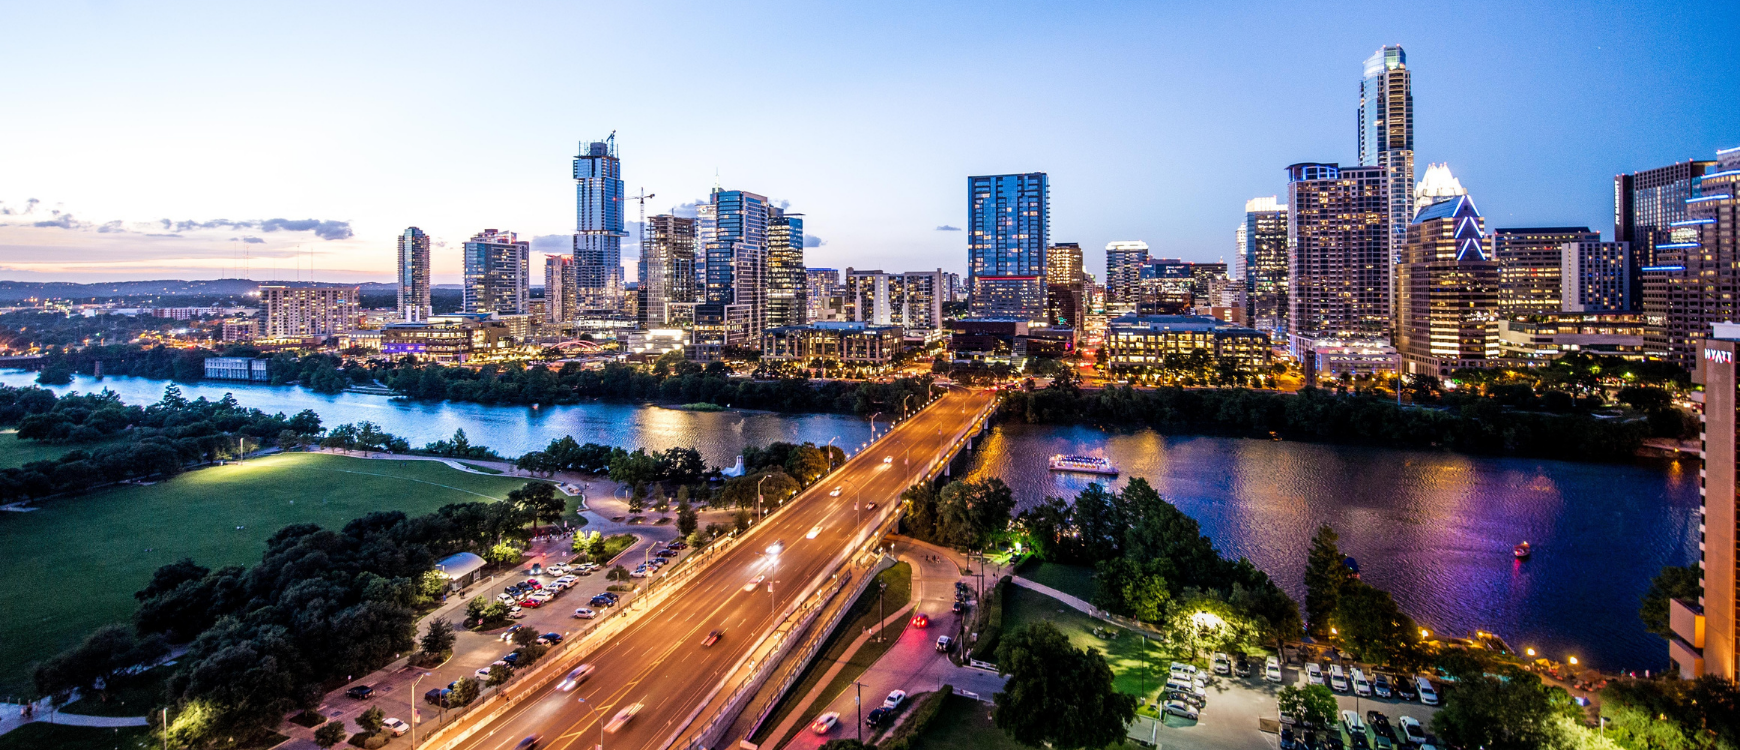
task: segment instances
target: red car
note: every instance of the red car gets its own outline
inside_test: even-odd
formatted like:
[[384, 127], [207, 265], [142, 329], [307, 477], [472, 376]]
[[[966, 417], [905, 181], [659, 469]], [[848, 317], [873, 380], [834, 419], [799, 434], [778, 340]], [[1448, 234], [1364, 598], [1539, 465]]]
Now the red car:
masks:
[[520, 602], [520, 606], [528, 608], [537, 608], [541, 606], [542, 602], [536, 599], [529, 598]]
[[915, 615], [911, 618], [910, 623], [913, 627], [921, 628], [928, 627], [929, 619], [927, 615], [921, 613]]
[[703, 647], [709, 647], [718, 641], [722, 635], [722, 631], [718, 630], [712, 630], [706, 637], [703, 642]]

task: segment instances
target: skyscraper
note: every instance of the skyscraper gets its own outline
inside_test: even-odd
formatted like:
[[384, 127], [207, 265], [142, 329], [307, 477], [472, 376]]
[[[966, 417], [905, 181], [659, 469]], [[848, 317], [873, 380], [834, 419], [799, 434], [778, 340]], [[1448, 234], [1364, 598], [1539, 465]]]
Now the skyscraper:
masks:
[[807, 268], [805, 272], [806, 284], [806, 320], [813, 321], [833, 320], [839, 311], [830, 307], [829, 299], [841, 296], [840, 272], [836, 269], [830, 268]]
[[1670, 243], [1671, 224], [1686, 218], [1686, 201], [1699, 195], [1701, 177], [1717, 165], [1715, 161], [1690, 159], [1683, 162], [1615, 177], [1615, 217], [1614, 240], [1627, 243], [1631, 250], [1632, 307], [1656, 318], [1665, 315], [1666, 283], [1666, 267], [1673, 265], [1659, 256], [1658, 245]]
[[1564, 312], [1618, 312], [1632, 310], [1629, 306], [1631, 280], [1629, 245], [1623, 242], [1599, 242], [1597, 237], [1593, 240], [1570, 242], [1563, 245], [1560, 252], [1560, 285], [1561, 291], [1560, 310]]
[[1245, 217], [1236, 234], [1239, 241], [1235, 276], [1243, 280], [1249, 306], [1247, 313], [1249, 324], [1274, 336], [1286, 333], [1288, 316], [1287, 263], [1288, 212], [1286, 206], [1271, 196], [1248, 199], [1245, 208]]
[[1413, 215], [1414, 163], [1414, 130], [1411, 79], [1404, 50], [1399, 46], [1384, 46], [1364, 62], [1360, 91], [1358, 146], [1360, 166], [1384, 169], [1387, 203], [1386, 221], [1390, 234], [1388, 247], [1392, 263], [1398, 262], [1400, 250]]
[[577, 219], [573, 245], [575, 280], [574, 285], [578, 308], [616, 310], [621, 304], [624, 285], [621, 252], [622, 239], [627, 236], [624, 226], [624, 191], [613, 132], [605, 140], [580, 144], [580, 152], [573, 160], [573, 176], [577, 184]]
[[573, 256], [549, 255], [546, 259], [544, 294], [545, 323], [562, 323], [573, 321], [578, 313], [574, 290], [575, 276]]
[[766, 309], [764, 327], [773, 327], [803, 325], [807, 321], [807, 290], [804, 271], [804, 257], [803, 214], [787, 213], [776, 207], [770, 207], [766, 258], [767, 262], [765, 288]]
[[468, 240], [463, 247], [463, 310], [468, 313], [495, 313], [499, 315], [526, 314], [529, 300], [529, 242], [519, 241], [513, 232], [486, 229]]
[[430, 260], [431, 246], [430, 239], [419, 227], [408, 227], [398, 239], [398, 274], [397, 307], [400, 319], [405, 322], [422, 322], [427, 320], [432, 313], [430, 271]]
[[1489, 255], [1483, 234], [1483, 220], [1469, 196], [1461, 195], [1435, 203], [1418, 212], [1409, 228], [1396, 283], [1399, 315], [1394, 340], [1406, 373], [1441, 377], [1456, 368], [1483, 366], [1500, 355], [1497, 335], [1499, 266]]
[[1567, 243], [1599, 243], [1600, 235], [1584, 227], [1540, 227], [1536, 228], [1501, 228], [1494, 231], [1491, 238], [1493, 259], [1499, 264], [1499, 313], [1505, 317], [1561, 312], [1564, 298], [1562, 283], [1563, 249]]
[[1291, 335], [1312, 339], [1329, 336], [1382, 337], [1390, 334], [1391, 269], [1387, 218], [1390, 208], [1386, 170], [1379, 167], [1340, 168], [1336, 163], [1302, 163], [1288, 166], [1288, 326]]
[[1716, 171], [1699, 175], [1692, 197], [1683, 199], [1683, 217], [1652, 231], [1657, 268], [1664, 268], [1667, 284], [1665, 320], [1668, 359], [1690, 370], [1697, 364], [1697, 351], [1715, 323], [1740, 322], [1740, 299], [1735, 298], [1740, 286], [1740, 147], [1717, 152]]
[[1024, 317], [1028, 320], [1041, 320], [1044, 314], [1044, 278], [1046, 274], [1046, 252], [1049, 242], [1049, 207], [1047, 174], [1030, 173], [969, 177], [968, 268], [974, 315]]
[[638, 264], [637, 303], [637, 321], [642, 329], [668, 325], [671, 320], [668, 305], [695, 302], [695, 219], [663, 214], [647, 218], [647, 239]]
[[1140, 292], [1142, 269], [1147, 265], [1149, 248], [1144, 241], [1121, 241], [1108, 243], [1106, 247], [1107, 263], [1106, 296], [1108, 303], [1137, 303]]
[[718, 324], [727, 327], [726, 344], [759, 342], [759, 332], [765, 328], [765, 302], [768, 231], [771, 208], [765, 196], [738, 190], [716, 190], [710, 195], [714, 221], [713, 236], [705, 245], [706, 280], [700, 307], [696, 313], [698, 323], [705, 319], [709, 325]]
[[330, 337], [350, 330], [358, 325], [360, 311], [358, 287], [323, 286], [307, 287], [261, 286], [260, 293], [264, 316], [263, 338], [272, 339], [296, 338], [301, 339]]
[[1046, 280], [1048, 285], [1066, 285], [1080, 282], [1084, 278], [1083, 263], [1083, 253], [1078, 243], [1056, 243], [1048, 249]]

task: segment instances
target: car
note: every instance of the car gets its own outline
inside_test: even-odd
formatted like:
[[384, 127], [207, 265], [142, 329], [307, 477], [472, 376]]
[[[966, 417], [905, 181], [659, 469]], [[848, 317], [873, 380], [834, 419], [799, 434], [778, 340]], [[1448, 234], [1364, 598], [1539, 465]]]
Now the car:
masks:
[[1346, 731], [1351, 735], [1364, 736], [1364, 725], [1356, 711], [1343, 709], [1339, 714], [1341, 723]]
[[1216, 674], [1225, 675], [1230, 674], [1231, 670], [1231, 665], [1230, 660], [1226, 654], [1217, 652], [1211, 656], [1212, 671]]
[[514, 750], [536, 750], [541, 740], [541, 736], [535, 734], [526, 737], [518, 742], [514, 747]]
[[1193, 681], [1186, 678], [1169, 678], [1164, 686], [1165, 690], [1178, 693], [1200, 699], [1194, 702], [1202, 703], [1206, 701], [1206, 691], [1203, 687], [1196, 685]]
[[810, 726], [811, 731], [819, 735], [825, 734], [838, 724], [839, 716], [838, 712], [828, 712], [818, 717]]
[[530, 578], [523, 582], [523, 585], [529, 588], [536, 589], [541, 589], [543, 586], [541, 582], [534, 578]]
[[563, 637], [561, 634], [552, 632], [541, 635], [535, 642], [541, 645], [550, 646], [555, 645], [560, 643]]
[[821, 530], [821, 526], [813, 526], [806, 534], [805, 539], [815, 539], [819, 534]]
[[1345, 745], [1340, 731], [1328, 731], [1323, 734], [1323, 747], [1327, 750], [1345, 750]]
[[1414, 679], [1416, 689], [1421, 703], [1427, 705], [1437, 705], [1439, 701], [1437, 692], [1432, 683], [1429, 679], [1423, 676], [1417, 676]]
[[664, 549], [656, 553], [656, 557], [661, 558], [671, 558], [676, 556], [679, 554], [676, 550], [670, 549]]
[[951, 651], [953, 646], [953, 640], [950, 636], [944, 635], [938, 637], [935, 647], [936, 651], [940, 653], [947, 653]]
[[929, 621], [928, 615], [921, 613], [915, 615], [910, 619], [910, 623], [913, 627], [920, 628], [928, 627]]
[[451, 689], [441, 688], [433, 688], [425, 693], [424, 697], [425, 701], [431, 704], [444, 707], [447, 696], [451, 693]]
[[749, 592], [753, 592], [766, 579], [766, 575], [757, 575], [746, 584], [743, 588], [744, 591]]
[[1361, 697], [1369, 697], [1372, 693], [1371, 683], [1367, 678], [1363, 669], [1355, 667], [1351, 671], [1352, 681], [1355, 694]]
[[1171, 715], [1190, 720], [1196, 720], [1199, 716], [1198, 712], [1196, 708], [1182, 701], [1172, 700], [1165, 703], [1163, 709], [1165, 713]]
[[1383, 673], [1376, 673], [1373, 680], [1373, 691], [1378, 698], [1391, 698], [1393, 694], [1391, 681], [1388, 675]]
[[573, 617], [577, 619], [592, 619], [596, 617], [596, 613], [593, 609], [582, 607], [575, 610]]
[[1404, 701], [1413, 701], [1418, 699], [1418, 695], [1412, 681], [1405, 677], [1398, 677], [1393, 681], [1392, 688], [1397, 699]]
[[496, 596], [496, 600], [505, 603], [511, 603], [516, 601], [514, 594], [504, 591]]
[[635, 703], [620, 710], [604, 727], [604, 731], [614, 734], [634, 718], [643, 707], [643, 703]]
[[489, 677], [492, 667], [490, 666], [483, 666], [474, 671], [474, 676], [481, 680], [487, 679]]
[[520, 653], [517, 651], [511, 652], [503, 656], [501, 660], [511, 666], [516, 665], [520, 657]]
[[563, 576], [567, 571], [566, 566], [559, 564], [555, 564], [548, 567], [544, 570], [545, 575], [554, 576]]
[[584, 681], [595, 669], [593, 665], [587, 664], [582, 664], [569, 672], [565, 677], [558, 685], [558, 689], [565, 692], [573, 690], [578, 684]]
[[1418, 744], [1423, 744], [1427, 739], [1420, 721], [1412, 716], [1402, 716], [1397, 719], [1397, 724], [1400, 728], [1404, 739], [1409, 743]]
[[649, 573], [648, 569], [644, 566], [640, 566], [630, 573], [631, 577], [636, 578], [645, 578]]
[[843, 486], [837, 486], [829, 492], [829, 496], [833, 497], [837, 497], [841, 495], [843, 491]]
[[1280, 664], [1278, 658], [1274, 656], [1270, 656], [1266, 658], [1264, 675], [1266, 681], [1275, 682], [1281, 682], [1283, 678]]
[[903, 690], [897, 689], [890, 692], [882, 705], [883, 707], [891, 710], [899, 708], [907, 698], [907, 693]]
[[1336, 692], [1348, 692], [1350, 686], [1345, 672], [1343, 668], [1340, 664], [1332, 664], [1330, 668], [1329, 683], [1332, 690]]
[[1178, 662], [1171, 662], [1169, 669], [1171, 676], [1176, 677], [1181, 677], [1185, 679], [1193, 678], [1198, 672], [1198, 668], [1190, 664]]
[[1352, 734], [1350, 740], [1350, 750], [1370, 750], [1370, 744], [1367, 737], [1364, 733]]
[[717, 642], [722, 636], [722, 630], [715, 629], [709, 632], [702, 642], [702, 647], [709, 647]]
[[509, 609], [509, 618], [514, 619], [524, 619], [525, 614], [520, 606], [516, 605]]
[[1251, 673], [1251, 663], [1247, 655], [1241, 653], [1237, 655], [1234, 665], [1234, 674], [1238, 677], [1249, 677]]
[[345, 692], [346, 696], [355, 700], [365, 700], [371, 697], [375, 691], [372, 687], [364, 685], [359, 685], [348, 689]]
[[570, 586], [578, 582], [578, 577], [571, 575], [566, 575], [554, 581], [556, 582], [554, 583], [566, 586]]
[[1376, 710], [1368, 710], [1366, 713], [1366, 719], [1373, 732], [1378, 735], [1393, 738], [1393, 731], [1388, 716]]
[[689, 546], [687, 543], [680, 541], [673, 541], [667, 544], [667, 548], [679, 550], [685, 549]]
[[1308, 685], [1320, 685], [1324, 684], [1324, 680], [1323, 671], [1320, 664], [1313, 662], [1309, 662], [1306, 666], [1306, 674]]
[[528, 596], [528, 600], [537, 602], [540, 604], [546, 603], [556, 598], [555, 594], [547, 590]]
[[879, 726], [888, 715], [892, 713], [891, 709], [879, 707], [872, 710], [865, 715], [864, 720], [865, 725], [873, 728]]
[[1206, 703], [1206, 696], [1198, 694], [1192, 691], [1188, 691], [1174, 688], [1163, 691], [1163, 697], [1167, 700], [1171, 700], [1182, 701], [1198, 707], [1203, 707]]
[[893, 459], [891, 455], [885, 457], [883, 463], [886, 465], [892, 465]]
[[541, 606], [545, 600], [528, 597], [520, 602], [520, 607], [531, 608], [537, 608]]
[[382, 726], [394, 736], [404, 736], [410, 729], [409, 725], [397, 718], [388, 717], [382, 722]]
[[613, 606], [614, 601], [601, 595], [597, 595], [592, 598], [589, 603], [591, 607], [608, 607]]
[[874, 510], [878, 505], [874, 502], [867, 502], [864, 506], [864, 511], [869, 511]]
[[765, 551], [768, 555], [777, 555], [781, 553], [785, 547], [783, 540], [777, 540], [767, 547]]

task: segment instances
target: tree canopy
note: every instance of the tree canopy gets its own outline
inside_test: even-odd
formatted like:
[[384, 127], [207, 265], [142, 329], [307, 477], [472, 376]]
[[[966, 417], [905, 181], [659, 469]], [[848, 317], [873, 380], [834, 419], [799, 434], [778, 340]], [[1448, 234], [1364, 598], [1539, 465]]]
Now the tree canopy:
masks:
[[1030, 747], [1049, 746], [1066, 750], [1103, 747], [1123, 738], [1126, 725], [1134, 719], [1137, 698], [1114, 690], [1114, 674], [1102, 654], [1095, 650], [1074, 648], [1063, 633], [1049, 622], [1040, 622], [1004, 635], [996, 651], [999, 672], [1009, 678], [1002, 690], [994, 695], [993, 722], [1013, 739]]

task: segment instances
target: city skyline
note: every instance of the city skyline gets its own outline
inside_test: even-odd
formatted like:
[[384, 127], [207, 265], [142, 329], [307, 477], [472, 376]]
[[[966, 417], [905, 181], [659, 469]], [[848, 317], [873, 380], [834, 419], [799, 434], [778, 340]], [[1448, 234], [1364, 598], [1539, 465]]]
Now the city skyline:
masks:
[[[91, 68], [64, 66], [19, 85], [43, 116], [0, 123], [10, 180], [0, 189], [0, 275], [26, 280], [246, 276], [259, 280], [385, 281], [393, 277], [392, 239], [412, 224], [431, 234], [435, 284], [459, 280], [458, 246], [479, 227], [514, 226], [539, 254], [569, 252], [574, 221], [568, 160], [575, 141], [619, 131], [626, 189], [660, 193], [649, 215], [705, 200], [711, 183], [752, 188], [808, 216], [809, 265], [966, 268], [964, 220], [958, 180], [965, 175], [1046, 171], [1054, 183], [1051, 239], [1097, 249], [1115, 240], [1145, 240], [1157, 257], [1231, 261], [1226, 233], [1245, 199], [1284, 192], [1287, 163], [1359, 161], [1346, 121], [1367, 57], [1389, 45], [1405, 47], [1418, 119], [1416, 162], [1449, 162], [1482, 199], [1489, 221], [1499, 226], [1607, 226], [1612, 175], [1700, 157], [1727, 145], [1720, 127], [1736, 113], [1731, 51], [1699, 44], [1673, 56], [1626, 40], [1685, 36], [1735, 20], [1732, 8], [1628, 5], [1586, 15], [1475, 4], [1380, 24], [1354, 8], [1273, 10], [1254, 20], [1232, 10], [1093, 9], [1063, 17], [1039, 9], [1000, 20], [953, 51], [942, 51], [938, 30], [977, 16], [970, 8], [831, 11], [800, 20], [773, 13], [726, 20], [702, 5], [665, 11], [684, 21], [670, 32], [695, 44], [647, 62], [653, 75], [692, 75], [697, 61], [723, 49], [701, 37], [711, 22], [771, 24], [813, 42], [788, 51], [738, 51], [750, 62], [791, 70], [801, 125], [764, 117], [669, 117], [672, 107], [629, 95], [622, 106], [571, 113], [554, 78], [573, 71], [534, 44], [559, 28], [565, 10], [527, 10], [478, 20], [436, 11], [417, 18], [418, 44], [432, 51], [480, 29], [520, 33], [535, 50], [526, 59], [403, 71], [374, 48], [382, 25], [403, 21], [346, 9], [275, 18], [267, 10], [233, 17], [21, 8], [19, 18], [46, 31], [9, 50], [21, 59], [45, 59], [42, 44], [95, 61]], [[1159, 56], [1106, 51], [1051, 59], [1029, 89], [1053, 116], [985, 131], [951, 115], [972, 55], [1014, 38], [1103, 51], [1140, 35]], [[1673, 108], [1586, 105], [1574, 116], [1544, 118], [1518, 101], [1612, 101], [1611, 91], [1643, 90], [1684, 104]], [[531, 115], [479, 122], [430, 114], [505, 87], [494, 100], [523, 106]], [[885, 54], [872, 39], [909, 28], [900, 63], [863, 73], [864, 57]], [[318, 18], [329, 60], [307, 61], [286, 43]], [[136, 51], [130, 33], [169, 42], [119, 76], [102, 60]], [[395, 73], [396, 94], [428, 99], [411, 109], [348, 80]], [[139, 92], [164, 83], [190, 91], [244, 88], [248, 95], [157, 97]], [[64, 124], [105, 121], [92, 108], [119, 106], [138, 113], [125, 129]], [[679, 105], [716, 104], [731, 113], [758, 107], [703, 90]], [[1261, 102], [1229, 94], [1251, 80], [1265, 80]], [[632, 26], [635, 12], [604, 8], [598, 21]], [[1315, 31], [1310, 50], [1267, 43]], [[318, 115], [278, 104], [322, 96]], [[1213, 39], [1239, 38], [1241, 55], [1224, 56]], [[173, 41], [191, 33], [206, 46], [182, 52]], [[1086, 270], [1103, 278], [1103, 254], [1089, 252]], [[840, 81], [855, 106], [816, 81]], [[917, 113], [915, 117], [868, 114], [859, 107]], [[622, 261], [635, 264], [631, 226]], [[1214, 128], [1189, 112], [1217, 112]], [[1216, 66], [1186, 64], [1213, 55]]]

